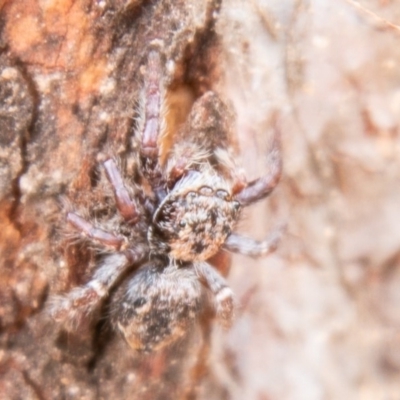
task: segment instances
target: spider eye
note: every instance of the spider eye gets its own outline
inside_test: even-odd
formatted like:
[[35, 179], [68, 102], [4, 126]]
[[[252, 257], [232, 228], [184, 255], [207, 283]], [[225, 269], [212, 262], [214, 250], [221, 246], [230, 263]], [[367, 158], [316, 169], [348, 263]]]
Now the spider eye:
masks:
[[179, 223], [179, 226], [183, 228], [184, 227], [186, 226], [186, 221], [185, 220], [181, 220]]
[[228, 200], [229, 196], [229, 194], [224, 190], [220, 190], [222, 189], [218, 190], [217, 189], [216, 196], [218, 197], [225, 200]]
[[213, 191], [212, 188], [211, 188], [207, 186], [204, 186], [200, 188], [199, 192], [203, 195], [208, 196], [212, 195]]
[[233, 207], [235, 211], [238, 211], [239, 210], [241, 206], [239, 202], [237, 201], [235, 201], [231, 204], [233, 204]]

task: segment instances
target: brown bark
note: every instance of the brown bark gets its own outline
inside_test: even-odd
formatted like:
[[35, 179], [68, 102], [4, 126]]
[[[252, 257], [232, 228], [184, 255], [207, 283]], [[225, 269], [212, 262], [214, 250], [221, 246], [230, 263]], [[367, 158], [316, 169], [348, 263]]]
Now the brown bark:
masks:
[[220, 5], [218, 1], [201, 4], [183, 2], [119, 2], [65, 1], [48, 3], [17, 1], [4, 3], [2, 7], [3, 28], [2, 33], [1, 84], [2, 104], [1, 165], [2, 243], [1, 310], [2, 348], [0, 398], [50, 399], [75, 398], [83, 399], [112, 398], [194, 398], [197, 385], [205, 367], [209, 322], [202, 323], [203, 329], [161, 354], [146, 356], [135, 354], [122, 340], [106, 330], [102, 322], [94, 326], [80, 327], [76, 333], [67, 332], [51, 320], [46, 310], [46, 302], [51, 296], [81, 283], [88, 277], [92, 256], [90, 251], [72, 246], [64, 248], [63, 227], [65, 220], [60, 208], [60, 195], [68, 193], [71, 201], [87, 201], [101, 151], [122, 155], [129, 151], [141, 81], [140, 68], [148, 52], [150, 42], [155, 39], [161, 40], [168, 67], [164, 78], [171, 93], [172, 110], [168, 118], [172, 127], [186, 117], [184, 110], [189, 110], [192, 99], [211, 87], [216, 71], [213, 52], [217, 45], [214, 13], [218, 13]]
[[[222, 1], [69, 1], [1, 0], [0, 76], [0, 399], [296, 399], [397, 399], [400, 391], [399, 290], [400, 281], [399, 180], [400, 7], [394, 1], [372, 1]], [[103, 329], [101, 323], [72, 335], [56, 324], [46, 314], [46, 303], [53, 294], [68, 290], [87, 277], [86, 265], [90, 265], [92, 255], [79, 248], [79, 255], [64, 250], [59, 197], [67, 193], [76, 200], [90, 190], [100, 154], [111, 151], [121, 155], [129, 153], [137, 99], [141, 85], [140, 68], [148, 52], [149, 43], [156, 38], [164, 40], [167, 61], [166, 78], [171, 112], [167, 120], [171, 130], [184, 120], [193, 101], [207, 89], [215, 89], [236, 108], [238, 138], [247, 175], [251, 180], [261, 173], [270, 136], [270, 116], [279, 109], [283, 130], [284, 178], [270, 200], [250, 209], [241, 227], [249, 236], [261, 238], [278, 223], [288, 222], [288, 231], [276, 255], [257, 261], [236, 257], [229, 280], [241, 304], [235, 325], [228, 334], [204, 321], [185, 341], [152, 358], [135, 355], [122, 339]]]

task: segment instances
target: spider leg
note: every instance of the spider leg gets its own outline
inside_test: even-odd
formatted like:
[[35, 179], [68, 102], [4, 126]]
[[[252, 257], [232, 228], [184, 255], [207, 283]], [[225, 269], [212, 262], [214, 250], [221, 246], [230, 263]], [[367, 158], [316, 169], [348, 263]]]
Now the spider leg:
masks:
[[113, 247], [117, 250], [119, 250], [124, 242], [123, 238], [110, 233], [104, 230], [95, 227], [89, 222], [84, 219], [75, 213], [69, 212], [67, 215], [67, 221], [71, 223], [74, 227], [82, 232], [87, 236], [92, 239], [96, 240], [104, 245]]
[[126, 188], [119, 170], [114, 160], [112, 159], [108, 159], [103, 163], [106, 173], [107, 177], [109, 181], [112, 186], [116, 202], [116, 205], [119, 212], [124, 219], [129, 222], [134, 223], [138, 220], [138, 213], [137, 208], [134, 202], [132, 201]]
[[174, 183], [189, 171], [193, 169], [199, 169], [199, 166], [206, 163], [210, 163], [219, 173], [230, 176], [232, 171], [236, 169], [235, 160], [236, 153], [233, 145], [234, 141], [232, 136], [233, 132], [232, 128], [234, 117], [230, 109], [220, 98], [215, 92], [208, 91], [195, 101], [183, 129], [179, 130], [175, 136], [175, 142], [170, 153], [166, 168], [167, 175], [170, 183]]
[[80, 322], [91, 315], [99, 306], [104, 298], [108, 295], [109, 291], [116, 283], [123, 274], [134, 264], [140, 261], [143, 257], [143, 251], [140, 249], [131, 249], [124, 252], [117, 253], [104, 257], [92, 279], [85, 285], [74, 289], [64, 296], [57, 296], [52, 299], [49, 310], [53, 318], [58, 321], [64, 321], [70, 329], [76, 329]]
[[285, 229], [285, 227], [283, 226], [274, 231], [268, 238], [263, 241], [259, 241], [233, 233], [228, 237], [223, 246], [225, 250], [227, 250], [231, 252], [238, 253], [255, 258], [259, 257], [264, 256], [276, 250]]
[[161, 167], [159, 163], [159, 152], [158, 139], [162, 129], [161, 116], [161, 108], [162, 104], [161, 95], [161, 87], [160, 83], [162, 74], [162, 66], [160, 53], [156, 50], [151, 50], [148, 56], [148, 62], [146, 67], [144, 83], [144, 118], [141, 136], [141, 147], [140, 152], [144, 175], [149, 181], [152, 187], [158, 187], [161, 179]]
[[269, 171], [266, 175], [251, 182], [236, 195], [236, 200], [240, 202], [242, 206], [247, 206], [266, 197], [271, 193], [278, 183], [280, 179], [282, 171], [282, 164], [280, 140], [279, 132], [276, 130], [270, 151], [268, 157]]
[[195, 269], [200, 280], [214, 295], [216, 313], [223, 326], [228, 327], [231, 325], [233, 319], [235, 303], [233, 293], [222, 276], [209, 264], [205, 262], [193, 264], [195, 265]]

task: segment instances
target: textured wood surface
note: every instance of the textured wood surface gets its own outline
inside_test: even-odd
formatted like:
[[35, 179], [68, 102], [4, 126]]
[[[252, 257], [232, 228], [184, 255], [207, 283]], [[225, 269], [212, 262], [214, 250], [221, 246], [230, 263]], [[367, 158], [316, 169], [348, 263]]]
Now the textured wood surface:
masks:
[[[400, 138], [400, 6], [389, 0], [338, 1], [302, 0], [148, 1], [64, 1], [4, 0], [0, 2], [0, 393], [1, 399], [244, 399], [255, 400], [382, 399], [397, 400], [400, 396], [399, 290], [400, 286]], [[184, 120], [194, 99], [211, 87], [231, 102], [237, 113], [238, 139], [247, 176], [254, 178], [262, 173], [271, 132], [271, 116], [279, 111], [283, 135], [284, 177], [272, 197], [250, 209], [240, 230], [261, 240], [275, 226], [285, 221], [289, 229], [276, 254], [260, 261], [236, 256], [228, 279], [240, 302], [236, 323], [229, 333], [209, 325], [206, 316], [189, 338], [163, 353], [146, 359], [131, 352], [123, 340], [104, 329], [101, 323], [69, 335], [44, 312], [50, 295], [65, 291], [84, 280], [92, 263], [90, 251], [64, 249], [59, 197], [67, 193], [77, 203], [91, 187], [98, 162], [104, 152], [128, 155], [141, 79], [140, 69], [152, 39], [163, 39], [167, 61], [166, 77], [171, 113], [167, 118], [171, 130]]]

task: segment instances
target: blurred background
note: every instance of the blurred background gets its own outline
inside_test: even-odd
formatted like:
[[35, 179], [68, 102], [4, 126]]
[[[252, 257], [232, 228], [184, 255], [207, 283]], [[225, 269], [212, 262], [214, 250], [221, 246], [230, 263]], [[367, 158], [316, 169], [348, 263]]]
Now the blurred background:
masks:
[[266, 259], [252, 261], [243, 257], [235, 257], [230, 277], [231, 285], [242, 300], [242, 307], [235, 326], [221, 344], [230, 366], [217, 369], [231, 386], [231, 399], [273, 399], [370, 399], [391, 400], [400, 399], [400, 146], [399, 133], [400, 109], [400, 3], [391, 0], [341, 1], [248, 1], [225, 1], [219, 27], [224, 32], [225, 58], [223, 89], [234, 104], [238, 114], [238, 127], [244, 164], [249, 176], [256, 177], [263, 168], [265, 150], [268, 145], [268, 116], [275, 108], [281, 112], [284, 170], [282, 181], [270, 199], [250, 208], [242, 225], [242, 231], [261, 239], [281, 221], [288, 223], [288, 230], [277, 252]]

